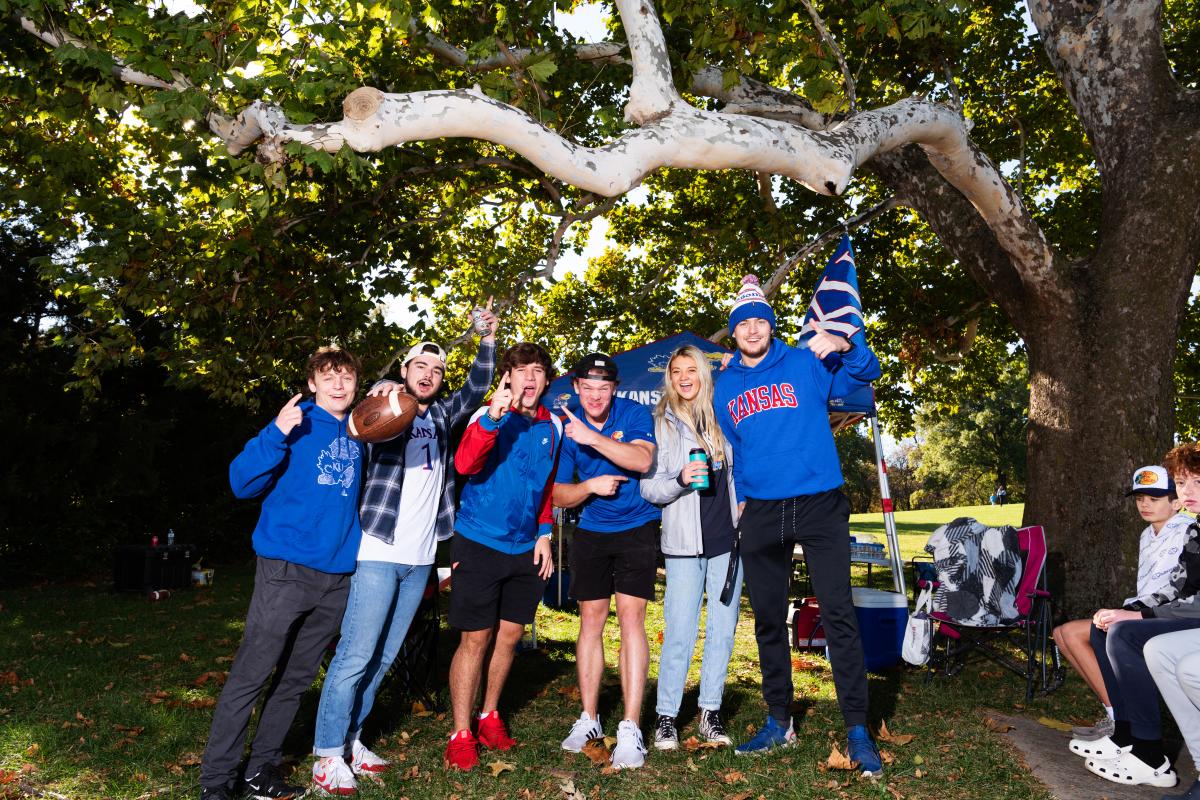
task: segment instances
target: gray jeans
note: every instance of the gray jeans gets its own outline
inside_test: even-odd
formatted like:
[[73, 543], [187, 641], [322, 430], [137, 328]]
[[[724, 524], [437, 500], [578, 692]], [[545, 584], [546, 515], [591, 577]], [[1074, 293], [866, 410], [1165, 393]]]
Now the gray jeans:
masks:
[[251, 777], [265, 765], [276, 764], [282, 759], [282, 745], [304, 692], [312, 685], [326, 648], [338, 631], [347, 601], [351, 575], [325, 573], [288, 561], [258, 557], [255, 584], [247, 616], [244, 636], [217, 704], [200, 771], [200, 786], [232, 788], [242, 756], [250, 718], [262, 689], [268, 686], [245, 773]]
[[1144, 656], [1151, 675], [1162, 697], [1173, 716], [1196, 765], [1200, 767], [1200, 628], [1159, 635], [1149, 640], [1144, 648]]

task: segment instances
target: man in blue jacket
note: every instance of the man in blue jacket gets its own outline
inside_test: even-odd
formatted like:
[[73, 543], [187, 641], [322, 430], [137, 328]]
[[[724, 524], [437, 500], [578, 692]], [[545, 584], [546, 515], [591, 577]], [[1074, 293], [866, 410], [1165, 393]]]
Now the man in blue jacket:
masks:
[[868, 700], [864, 658], [850, 589], [849, 506], [840, 489], [843, 479], [826, 409], [831, 394], [846, 394], [880, 376], [879, 362], [872, 351], [816, 327], [807, 349], [794, 348], [772, 337], [776, 317], [753, 276], [747, 276], [736, 298], [727, 326], [739, 350], [716, 383], [714, 401], [719, 422], [738, 455], [733, 472], [740, 506], [741, 555], [754, 614], [764, 696], [769, 714], [754, 738], [735, 749], [738, 754], [757, 754], [794, 742], [790, 708], [794, 693], [786, 619], [793, 550], [798, 542], [803, 548], [827, 637], [837, 697], [848, 731], [850, 757], [865, 774], [878, 775], [882, 770], [879, 755], [866, 728]]
[[[502, 379], [487, 408], [477, 412], [466, 430], [456, 453], [456, 470], [470, 479], [463, 490], [455, 526], [449, 624], [462, 632], [460, 643], [449, 668], [454, 728], [443, 757], [447, 768], [469, 770], [478, 764], [478, 746], [507, 751], [515, 744], [498, 713], [499, 700], [524, 628], [532, 622], [553, 567], [550, 542], [553, 517], [551, 501], [555, 465], [562, 438], [560, 422], [540, 403], [553, 370], [549, 354], [537, 344], [521, 343], [508, 349], [501, 360]], [[473, 717], [472, 711], [483, 674], [487, 674], [480, 714]]]
[[361, 534], [357, 509], [363, 452], [360, 444], [347, 437], [347, 412], [354, 400], [360, 366], [354, 355], [342, 350], [323, 347], [307, 361], [307, 382], [312, 400], [296, 394], [230, 464], [230, 483], [239, 498], [262, 498], [261, 513], [252, 537], [257, 559], [255, 582], [242, 641], [217, 704], [200, 771], [201, 800], [227, 800], [231, 797], [252, 711], [263, 688], [275, 676], [264, 702], [245, 772], [247, 794], [260, 798], [287, 798], [303, 794], [305, 788], [286, 784], [279, 771], [283, 742], [304, 691], [312, 684], [325, 650], [342, 619]]

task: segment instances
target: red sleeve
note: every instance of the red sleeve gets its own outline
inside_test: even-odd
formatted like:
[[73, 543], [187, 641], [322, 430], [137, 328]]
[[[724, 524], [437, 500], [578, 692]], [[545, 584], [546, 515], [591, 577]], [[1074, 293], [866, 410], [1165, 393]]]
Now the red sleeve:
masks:
[[495, 443], [498, 429], [486, 430], [481, 423], [481, 419], [474, 419], [466, 429], [455, 454], [455, 470], [461, 475], [474, 475], [482, 470]]

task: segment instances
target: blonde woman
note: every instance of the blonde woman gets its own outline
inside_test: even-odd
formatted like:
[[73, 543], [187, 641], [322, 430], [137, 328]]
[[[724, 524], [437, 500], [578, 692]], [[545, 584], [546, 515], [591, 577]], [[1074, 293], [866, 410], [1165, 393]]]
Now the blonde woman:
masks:
[[[702, 601], [707, 592], [707, 619], [699, 688], [700, 734], [709, 742], [732, 745], [720, 715], [724, 683], [733, 646], [741, 591], [741, 569], [737, 569], [729, 603], [719, 601], [732, 553], [737, 510], [732, 471], [733, 452], [716, 421], [713, 408], [713, 381], [707, 357], [695, 346], [684, 346], [675, 351], [668, 362], [662, 397], [655, 410], [656, 463], [651, 477], [639, 482], [643, 498], [662, 507], [661, 548], [665, 558], [667, 579], [664, 601], [665, 629], [659, 667], [654, 745], [659, 750], [675, 750], [679, 745], [677, 718], [697, 636]], [[690, 451], [702, 448], [706, 459], [690, 460]], [[708, 488], [693, 488], [706, 482]]]

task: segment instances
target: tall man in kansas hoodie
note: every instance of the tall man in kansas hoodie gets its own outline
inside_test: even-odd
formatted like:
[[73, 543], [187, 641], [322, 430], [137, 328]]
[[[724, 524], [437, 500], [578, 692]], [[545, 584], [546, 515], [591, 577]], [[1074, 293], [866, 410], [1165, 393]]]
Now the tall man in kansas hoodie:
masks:
[[[501, 361], [502, 379], [487, 408], [480, 410], [466, 429], [456, 455], [455, 468], [469, 480], [463, 491], [455, 526], [449, 624], [461, 632], [461, 640], [449, 669], [454, 728], [443, 757], [448, 768], [471, 770], [478, 762], [478, 746], [505, 751], [515, 745], [497, 711], [500, 696], [525, 626], [532, 622], [547, 579], [554, 569], [550, 544], [552, 517], [551, 499], [556, 462], [562, 439], [561, 423], [540, 403], [551, 376], [552, 362], [547, 352], [537, 344], [523, 343], [508, 348]], [[487, 672], [481, 712], [475, 719], [472, 712], [483, 673]], [[472, 722], [477, 723], [477, 736], [472, 734]]]
[[315, 679], [324, 650], [337, 632], [344, 610], [361, 534], [358, 510], [362, 446], [348, 437], [346, 415], [354, 400], [360, 366], [357, 358], [343, 350], [323, 348], [309, 358], [307, 366], [309, 401], [296, 394], [258, 435], [250, 441], [230, 465], [230, 483], [236, 497], [262, 499], [261, 513], [252, 537], [257, 559], [255, 582], [242, 641], [217, 704], [200, 771], [201, 800], [223, 800], [236, 796], [234, 784], [251, 714], [261, 691], [275, 675], [263, 706], [245, 772], [247, 793], [253, 797], [284, 798], [303, 794], [304, 788], [287, 784], [278, 772], [283, 743], [303, 693]]
[[[879, 756], [866, 729], [868, 698], [864, 660], [850, 588], [849, 506], [840, 489], [843, 480], [826, 407], [832, 392], [845, 393], [880, 376], [879, 362], [871, 350], [817, 329], [807, 349], [798, 349], [772, 337], [776, 317], [753, 276], [747, 276], [737, 296], [728, 324], [739, 351], [716, 382], [714, 400], [718, 421], [738, 456], [733, 471], [740, 506], [741, 556], [753, 611], [768, 718], [755, 737], [737, 748], [738, 754], [757, 754], [794, 741], [789, 707], [794, 697], [786, 619], [794, 544], [802, 544], [828, 639], [837, 697], [848, 729], [850, 756], [865, 774], [882, 772]], [[840, 367], [831, 369], [825, 358], [840, 352]]]

